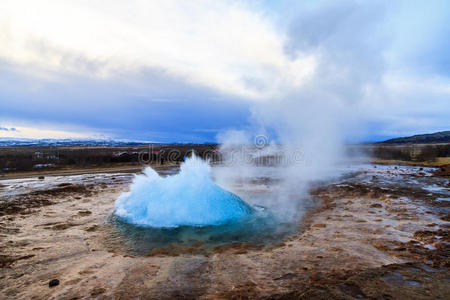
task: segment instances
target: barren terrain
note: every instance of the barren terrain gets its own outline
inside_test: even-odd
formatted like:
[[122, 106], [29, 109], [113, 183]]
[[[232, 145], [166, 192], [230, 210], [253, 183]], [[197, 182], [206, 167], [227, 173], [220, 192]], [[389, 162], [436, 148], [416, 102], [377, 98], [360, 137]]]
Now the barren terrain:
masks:
[[306, 213], [299, 224], [297, 233], [286, 237], [282, 243], [260, 247], [247, 243], [233, 243], [214, 248], [212, 252], [202, 252], [200, 243], [198, 247], [165, 249], [138, 256], [121, 240], [107, 220], [113, 209], [115, 200], [121, 192], [127, 190], [132, 177], [131, 174], [102, 173], [81, 175], [37, 177], [0, 180], [0, 299], [161, 299], [186, 298], [219, 299], [242, 298], [301, 299], [448, 299], [450, 295], [449, 246], [449, 178], [432, 175], [437, 170], [402, 166], [363, 165], [351, 167], [345, 176], [330, 182], [317, 183], [310, 191], [317, 205]]

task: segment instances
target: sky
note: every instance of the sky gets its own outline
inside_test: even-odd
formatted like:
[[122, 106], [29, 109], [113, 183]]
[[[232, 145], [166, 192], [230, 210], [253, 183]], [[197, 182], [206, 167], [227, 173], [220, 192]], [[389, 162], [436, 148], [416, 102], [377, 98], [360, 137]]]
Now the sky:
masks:
[[[320, 122], [332, 120], [331, 124], [342, 124], [343, 138], [352, 141], [372, 141], [391, 137], [450, 130], [450, 2], [445, 0], [415, 1], [310, 0], [298, 1], [213, 1], [203, 0], [191, 1], [45, 0], [1, 0], [0, 5], [0, 137], [29, 138], [99, 138], [167, 142], [215, 142], [223, 132], [234, 130], [272, 129], [289, 120], [308, 117], [306, 112], [324, 112]], [[290, 126], [296, 130], [307, 130], [306, 126]]]

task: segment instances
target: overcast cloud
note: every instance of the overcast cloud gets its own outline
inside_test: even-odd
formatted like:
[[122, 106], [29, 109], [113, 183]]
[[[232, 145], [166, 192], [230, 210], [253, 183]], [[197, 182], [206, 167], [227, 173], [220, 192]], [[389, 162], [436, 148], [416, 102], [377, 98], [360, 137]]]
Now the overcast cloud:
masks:
[[[342, 138], [366, 140], [392, 136], [450, 129], [450, 6], [447, 1], [306, 1], [284, 1], [275, 5], [269, 1], [63, 1], [15, 1], [0, 2], [0, 126], [6, 128], [20, 128], [21, 136], [34, 137], [42, 130], [60, 130], [68, 135], [166, 141], [214, 141], [217, 134], [228, 129], [244, 129], [252, 127], [260, 121], [268, 127], [277, 127], [286, 119], [303, 116], [302, 105], [316, 111], [325, 108], [327, 119], [339, 121], [342, 116], [352, 121], [346, 125], [350, 133]], [[0, 134], [14, 136], [13, 132], [1, 130]]]

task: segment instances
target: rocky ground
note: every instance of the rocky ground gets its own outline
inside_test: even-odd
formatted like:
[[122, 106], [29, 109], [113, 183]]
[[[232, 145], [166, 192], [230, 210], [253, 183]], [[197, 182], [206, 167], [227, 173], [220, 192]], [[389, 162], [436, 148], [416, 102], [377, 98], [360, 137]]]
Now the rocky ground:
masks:
[[212, 252], [202, 253], [193, 248], [176, 251], [153, 251], [145, 255], [136, 255], [123, 243], [107, 220], [120, 193], [128, 188], [132, 176], [125, 174], [104, 174], [50, 177], [42, 180], [35, 179], [0, 180], [0, 299], [171, 299], [175, 298], [234, 299], [260, 298], [271, 299], [450, 299], [449, 244], [449, 191], [450, 185], [448, 177], [433, 176], [433, 170], [408, 167], [367, 165], [352, 171], [348, 176], [332, 182], [318, 184], [310, 190], [319, 205], [304, 216], [296, 234], [286, 237], [282, 243], [261, 248], [247, 243], [236, 243], [214, 248]]

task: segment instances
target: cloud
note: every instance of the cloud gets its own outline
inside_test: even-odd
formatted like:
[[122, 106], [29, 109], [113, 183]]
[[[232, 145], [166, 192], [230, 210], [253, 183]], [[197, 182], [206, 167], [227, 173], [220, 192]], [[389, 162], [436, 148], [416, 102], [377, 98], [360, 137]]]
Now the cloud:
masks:
[[31, 127], [25, 127], [21, 126], [16, 128], [14, 127], [8, 128], [4, 127], [0, 127], [0, 138], [28, 138], [45, 139], [49, 138], [62, 139], [68, 138], [83, 139], [99, 137], [98, 138], [102, 136], [92, 133], [93, 132], [87, 133], [73, 132], [61, 130], [51, 130], [43, 128]]
[[15, 128], [13, 127], [9, 128], [5, 127], [0, 127], [0, 131], [16, 132], [20, 132]]
[[342, 139], [384, 135], [406, 135], [418, 132], [435, 131], [450, 128], [449, 89], [450, 85], [448, 29], [450, 6], [447, 1], [433, 1], [425, 3], [418, 1], [284, 1], [279, 3], [228, 1], [126, 1], [5, 1], [0, 6], [0, 120], [29, 127], [46, 125], [50, 129], [101, 133], [109, 136], [170, 141], [213, 141], [215, 135], [229, 128], [237, 129], [270, 127], [268, 131], [293, 131], [302, 136], [313, 124], [290, 127], [287, 123], [312, 118], [325, 124], [323, 128], [340, 135]]
[[143, 80], [156, 85], [144, 88], [132, 88], [122, 81], [108, 81], [78, 77], [61, 77], [58, 82], [37, 81], [32, 76], [14, 75], [14, 70], [8, 70], [2, 73], [0, 68], [0, 76], [4, 84], [0, 80], [0, 100], [1, 104], [0, 119], [5, 123], [21, 126], [63, 130], [71, 132], [90, 133], [101, 133], [113, 138], [124, 138], [165, 142], [183, 141], [202, 142], [214, 142], [217, 133], [230, 127], [241, 127], [246, 125], [248, 117], [248, 102], [230, 98], [222, 99], [210, 91], [159, 77], [152, 73], [146, 74]]
[[350, 120], [343, 133], [348, 136], [380, 135], [388, 133], [392, 135], [406, 135], [419, 132], [436, 131], [450, 128], [450, 121], [446, 115], [450, 115], [450, 73], [442, 71], [442, 67], [448, 64], [450, 57], [447, 50], [448, 35], [450, 7], [447, 1], [433, 1], [425, 3], [418, 1], [401, 1], [395, 2], [375, 1], [367, 2], [351, 1], [339, 1], [289, 2], [289, 17], [283, 21], [289, 37], [285, 46], [288, 51], [307, 53], [313, 53], [316, 58], [316, 67], [313, 76], [302, 86], [287, 92], [286, 101], [298, 103], [297, 109], [287, 109], [293, 114], [292, 119], [299, 118], [298, 110], [307, 111], [313, 102], [318, 113], [324, 115], [329, 111], [329, 119], [335, 119], [335, 124], [341, 124], [343, 120]]
[[314, 70], [316, 57], [299, 52], [289, 56], [283, 50], [285, 35], [275, 29], [269, 18], [257, 10], [236, 1], [209, 1], [205, 0], [193, 2], [173, 1], [129, 1], [125, 4], [121, 1], [3, 1], [0, 5], [0, 44], [0, 58], [42, 71], [70, 72], [103, 78], [134, 76], [143, 70], [152, 69], [175, 78], [231, 95], [255, 99], [265, 98], [279, 94], [283, 89], [301, 85]]

